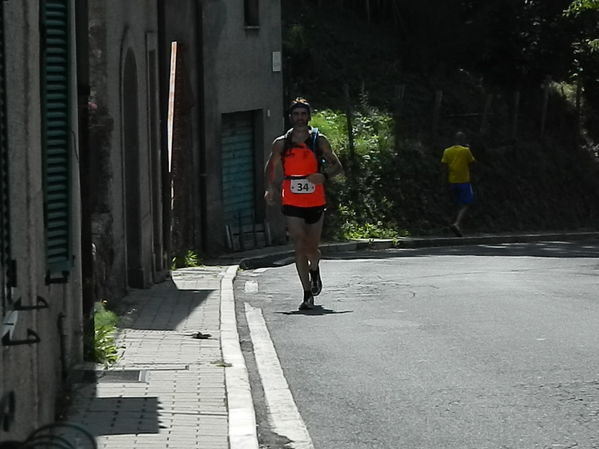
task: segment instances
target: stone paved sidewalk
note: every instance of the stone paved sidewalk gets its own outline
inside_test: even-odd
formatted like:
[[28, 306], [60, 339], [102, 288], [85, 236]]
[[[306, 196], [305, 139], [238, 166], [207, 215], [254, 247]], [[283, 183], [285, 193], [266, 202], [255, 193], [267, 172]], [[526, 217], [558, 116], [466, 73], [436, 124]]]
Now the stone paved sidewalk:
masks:
[[99, 448], [112, 449], [159, 449], [229, 449], [228, 415], [225, 378], [226, 365], [223, 360], [220, 337], [221, 280], [228, 267], [204, 267], [175, 271], [173, 278], [149, 289], [134, 291], [123, 300], [130, 310], [123, 320], [117, 343], [121, 350], [121, 356], [117, 364], [104, 371], [96, 367], [96, 379], [89, 383], [77, 383], [68, 421], [83, 426], [95, 436]]

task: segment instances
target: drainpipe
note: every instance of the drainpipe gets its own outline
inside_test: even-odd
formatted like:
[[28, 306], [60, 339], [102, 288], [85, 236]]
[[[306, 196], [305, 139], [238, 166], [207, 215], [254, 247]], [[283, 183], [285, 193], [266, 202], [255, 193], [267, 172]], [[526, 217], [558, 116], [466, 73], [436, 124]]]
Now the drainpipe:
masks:
[[66, 333], [65, 324], [66, 315], [63, 313], [59, 313], [57, 321], [57, 328], [59, 340], [60, 354], [60, 358], [61, 372], [63, 383], [67, 381], [68, 375], [68, 370], [69, 368], [67, 356], [67, 337]]
[[93, 357], [94, 333], [93, 309], [94, 301], [94, 262], [92, 250], [92, 232], [91, 219], [93, 211], [92, 196], [93, 186], [90, 185], [91, 174], [89, 143], [89, 127], [88, 104], [90, 91], [89, 68], [88, 23], [88, 0], [76, 0], [75, 5], [75, 28], [77, 47], [76, 62], [77, 72], [79, 136], [79, 157], [81, 212], [81, 253], [82, 287], [83, 339], [84, 357]]
[[199, 179], [198, 189], [200, 210], [200, 242], [202, 251], [207, 251], [207, 169], [206, 156], [204, 100], [204, 57], [203, 34], [203, 25], [202, 2], [197, 0], [194, 3], [196, 15], [195, 38], [197, 51], [195, 54], [198, 59], [197, 64], [198, 119], [199, 139], [198, 145], [199, 153], [198, 161]]
[[160, 137], [161, 156], [162, 202], [162, 220], [163, 224], [162, 235], [164, 252], [166, 256], [165, 267], [170, 267], [171, 247], [171, 183], [169, 169], [167, 148], [168, 146], [168, 132], [167, 128], [169, 80], [170, 42], [166, 41], [167, 37], [166, 28], [166, 2], [163, 0], [156, 0], [158, 17], [159, 67], [159, 89], [160, 93], [159, 97], [160, 123], [161, 128]]

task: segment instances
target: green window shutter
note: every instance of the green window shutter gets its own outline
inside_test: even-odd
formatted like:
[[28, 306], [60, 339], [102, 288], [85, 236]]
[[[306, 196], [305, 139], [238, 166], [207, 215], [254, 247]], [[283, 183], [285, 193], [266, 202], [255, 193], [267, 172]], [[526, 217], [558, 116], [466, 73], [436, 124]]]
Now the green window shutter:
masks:
[[70, 74], [69, 15], [68, 0], [44, 0], [41, 9], [42, 21], [42, 101], [45, 190], [46, 253], [48, 270], [50, 274], [59, 272], [64, 273], [69, 271], [71, 266], [70, 233], [70, 181], [71, 177], [70, 154], [71, 137], [70, 132]]
[[1, 303], [0, 316], [4, 314], [8, 311], [11, 302], [10, 293], [10, 284], [9, 267], [11, 267], [10, 235], [9, 216], [9, 184], [8, 161], [6, 103], [5, 56], [4, 11], [4, 2], [0, 2], [0, 270], [0, 299]]

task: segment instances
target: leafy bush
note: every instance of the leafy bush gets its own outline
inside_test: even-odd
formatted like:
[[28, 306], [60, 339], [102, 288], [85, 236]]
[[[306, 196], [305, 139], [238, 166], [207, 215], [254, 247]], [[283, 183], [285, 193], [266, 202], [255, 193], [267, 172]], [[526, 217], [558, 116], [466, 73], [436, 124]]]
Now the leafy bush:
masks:
[[343, 235], [350, 239], [369, 239], [373, 238], [392, 239], [396, 239], [400, 236], [398, 232], [394, 230], [385, 228], [380, 221], [374, 224], [368, 222], [364, 225], [359, 225], [349, 222], [345, 222], [342, 228]]
[[[396, 127], [391, 114], [369, 105], [364, 94], [352, 115], [354, 149], [350, 148], [346, 114], [337, 110], [326, 109], [315, 112], [311, 123], [325, 134], [344, 165], [345, 173], [327, 186], [328, 208], [323, 234], [325, 239], [338, 240], [361, 238], [394, 238], [405, 235], [428, 235], [449, 234], [448, 226], [456, 212], [447, 191], [447, 182], [440, 162], [442, 149], [452, 144], [455, 125], [447, 120], [436, 140]], [[493, 119], [493, 134], [478, 134], [478, 124], [459, 123], [472, 140], [473, 152], [477, 161], [472, 172], [476, 200], [468, 214], [467, 232], [497, 232], [509, 230], [586, 229], [595, 225], [599, 211], [597, 207], [598, 178], [597, 151], [595, 146], [577, 148], [576, 138], [575, 91], [570, 85], [553, 83], [551, 91], [551, 106], [547, 114], [546, 136], [538, 139], [538, 122], [522, 128], [520, 140], [508, 140], [510, 117], [507, 113]], [[504, 105], [506, 97], [497, 97], [496, 106]], [[592, 143], [592, 136], [584, 135], [586, 140]]]
[[172, 258], [171, 265], [171, 269], [174, 270], [179, 268], [196, 267], [200, 267], [202, 264], [200, 259], [198, 255], [195, 251], [189, 250], [182, 256], [176, 256]]
[[107, 301], [104, 301], [95, 303], [94, 310], [94, 361], [98, 363], [102, 363], [107, 366], [115, 363], [118, 359], [118, 349], [115, 343], [114, 335], [118, 321], [117, 315], [113, 312], [107, 309]]
[[394, 146], [393, 117], [363, 102], [359, 110], [352, 114], [352, 126], [354, 138], [354, 149], [350, 148], [346, 113], [330, 110], [317, 111], [311, 121], [312, 126], [318, 127], [327, 137], [345, 167], [345, 176], [338, 178], [328, 188], [329, 204], [332, 205], [324, 234], [328, 239], [340, 240], [362, 238], [395, 238], [409, 233], [399, 226], [397, 211], [400, 199], [398, 161]]

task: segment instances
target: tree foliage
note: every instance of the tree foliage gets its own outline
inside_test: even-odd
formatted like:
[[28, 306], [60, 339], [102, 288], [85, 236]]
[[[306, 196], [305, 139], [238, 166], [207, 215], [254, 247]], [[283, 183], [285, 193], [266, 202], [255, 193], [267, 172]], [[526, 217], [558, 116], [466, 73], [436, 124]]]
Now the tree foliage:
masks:
[[572, 15], [577, 16], [585, 12], [591, 11], [599, 9], [599, 0], [574, 0], [569, 6], [565, 12], [568, 15]]
[[[310, 26], [319, 26], [318, 15], [355, 15], [358, 26], [371, 26], [378, 37], [384, 39], [386, 45], [397, 45], [400, 64], [398, 71], [413, 70], [428, 74], [442, 73], [447, 67], [459, 67], [483, 75], [489, 83], [525, 87], [537, 85], [549, 76], [556, 81], [564, 80], [577, 70], [578, 65], [591, 62], [581, 60], [575, 49], [583, 44], [590, 48], [597, 47], [597, 14], [599, 0], [488, 0], [431, 0], [418, 2], [362, 0], [312, 1], [304, 0], [303, 5], [309, 13], [290, 14], [286, 17], [295, 17], [297, 21], [287, 24], [287, 36], [299, 45], [286, 46], [301, 52], [304, 59], [311, 51], [326, 52], [326, 42], [310, 42]], [[293, 8], [289, 1], [283, 8]], [[353, 30], [346, 30], [346, 35], [351, 36]], [[351, 52], [351, 44], [348, 40], [347, 49]], [[373, 44], [373, 55], [378, 51]], [[591, 39], [592, 31], [592, 27], [596, 33]]]
[[[599, 218], [597, 148], [580, 146], [581, 115], [586, 121], [586, 131], [597, 142], [599, 135], [599, 104], [599, 59], [593, 51], [593, 40], [599, 37], [599, 0], [424, 0], [419, 2], [400, 0], [301, 0], [282, 3], [288, 96], [306, 95], [314, 105], [327, 107], [313, 117], [313, 125], [322, 129], [342, 159], [348, 176], [337, 178], [328, 191], [332, 203], [327, 220], [329, 236], [397, 236], [407, 231], [415, 233], [437, 232], [445, 226], [450, 212], [440, 173], [440, 151], [458, 127], [468, 132], [477, 160], [476, 185], [479, 208], [469, 222], [473, 230], [557, 229], [589, 226]], [[433, 105], [440, 91], [439, 126], [432, 132]], [[485, 99], [491, 99], [488, 125], [484, 133], [481, 118]], [[354, 148], [350, 149], [347, 112], [352, 119]], [[344, 83], [349, 87], [350, 99], [344, 96]], [[357, 100], [367, 90], [368, 101]], [[583, 91], [586, 101], [579, 101]]]

